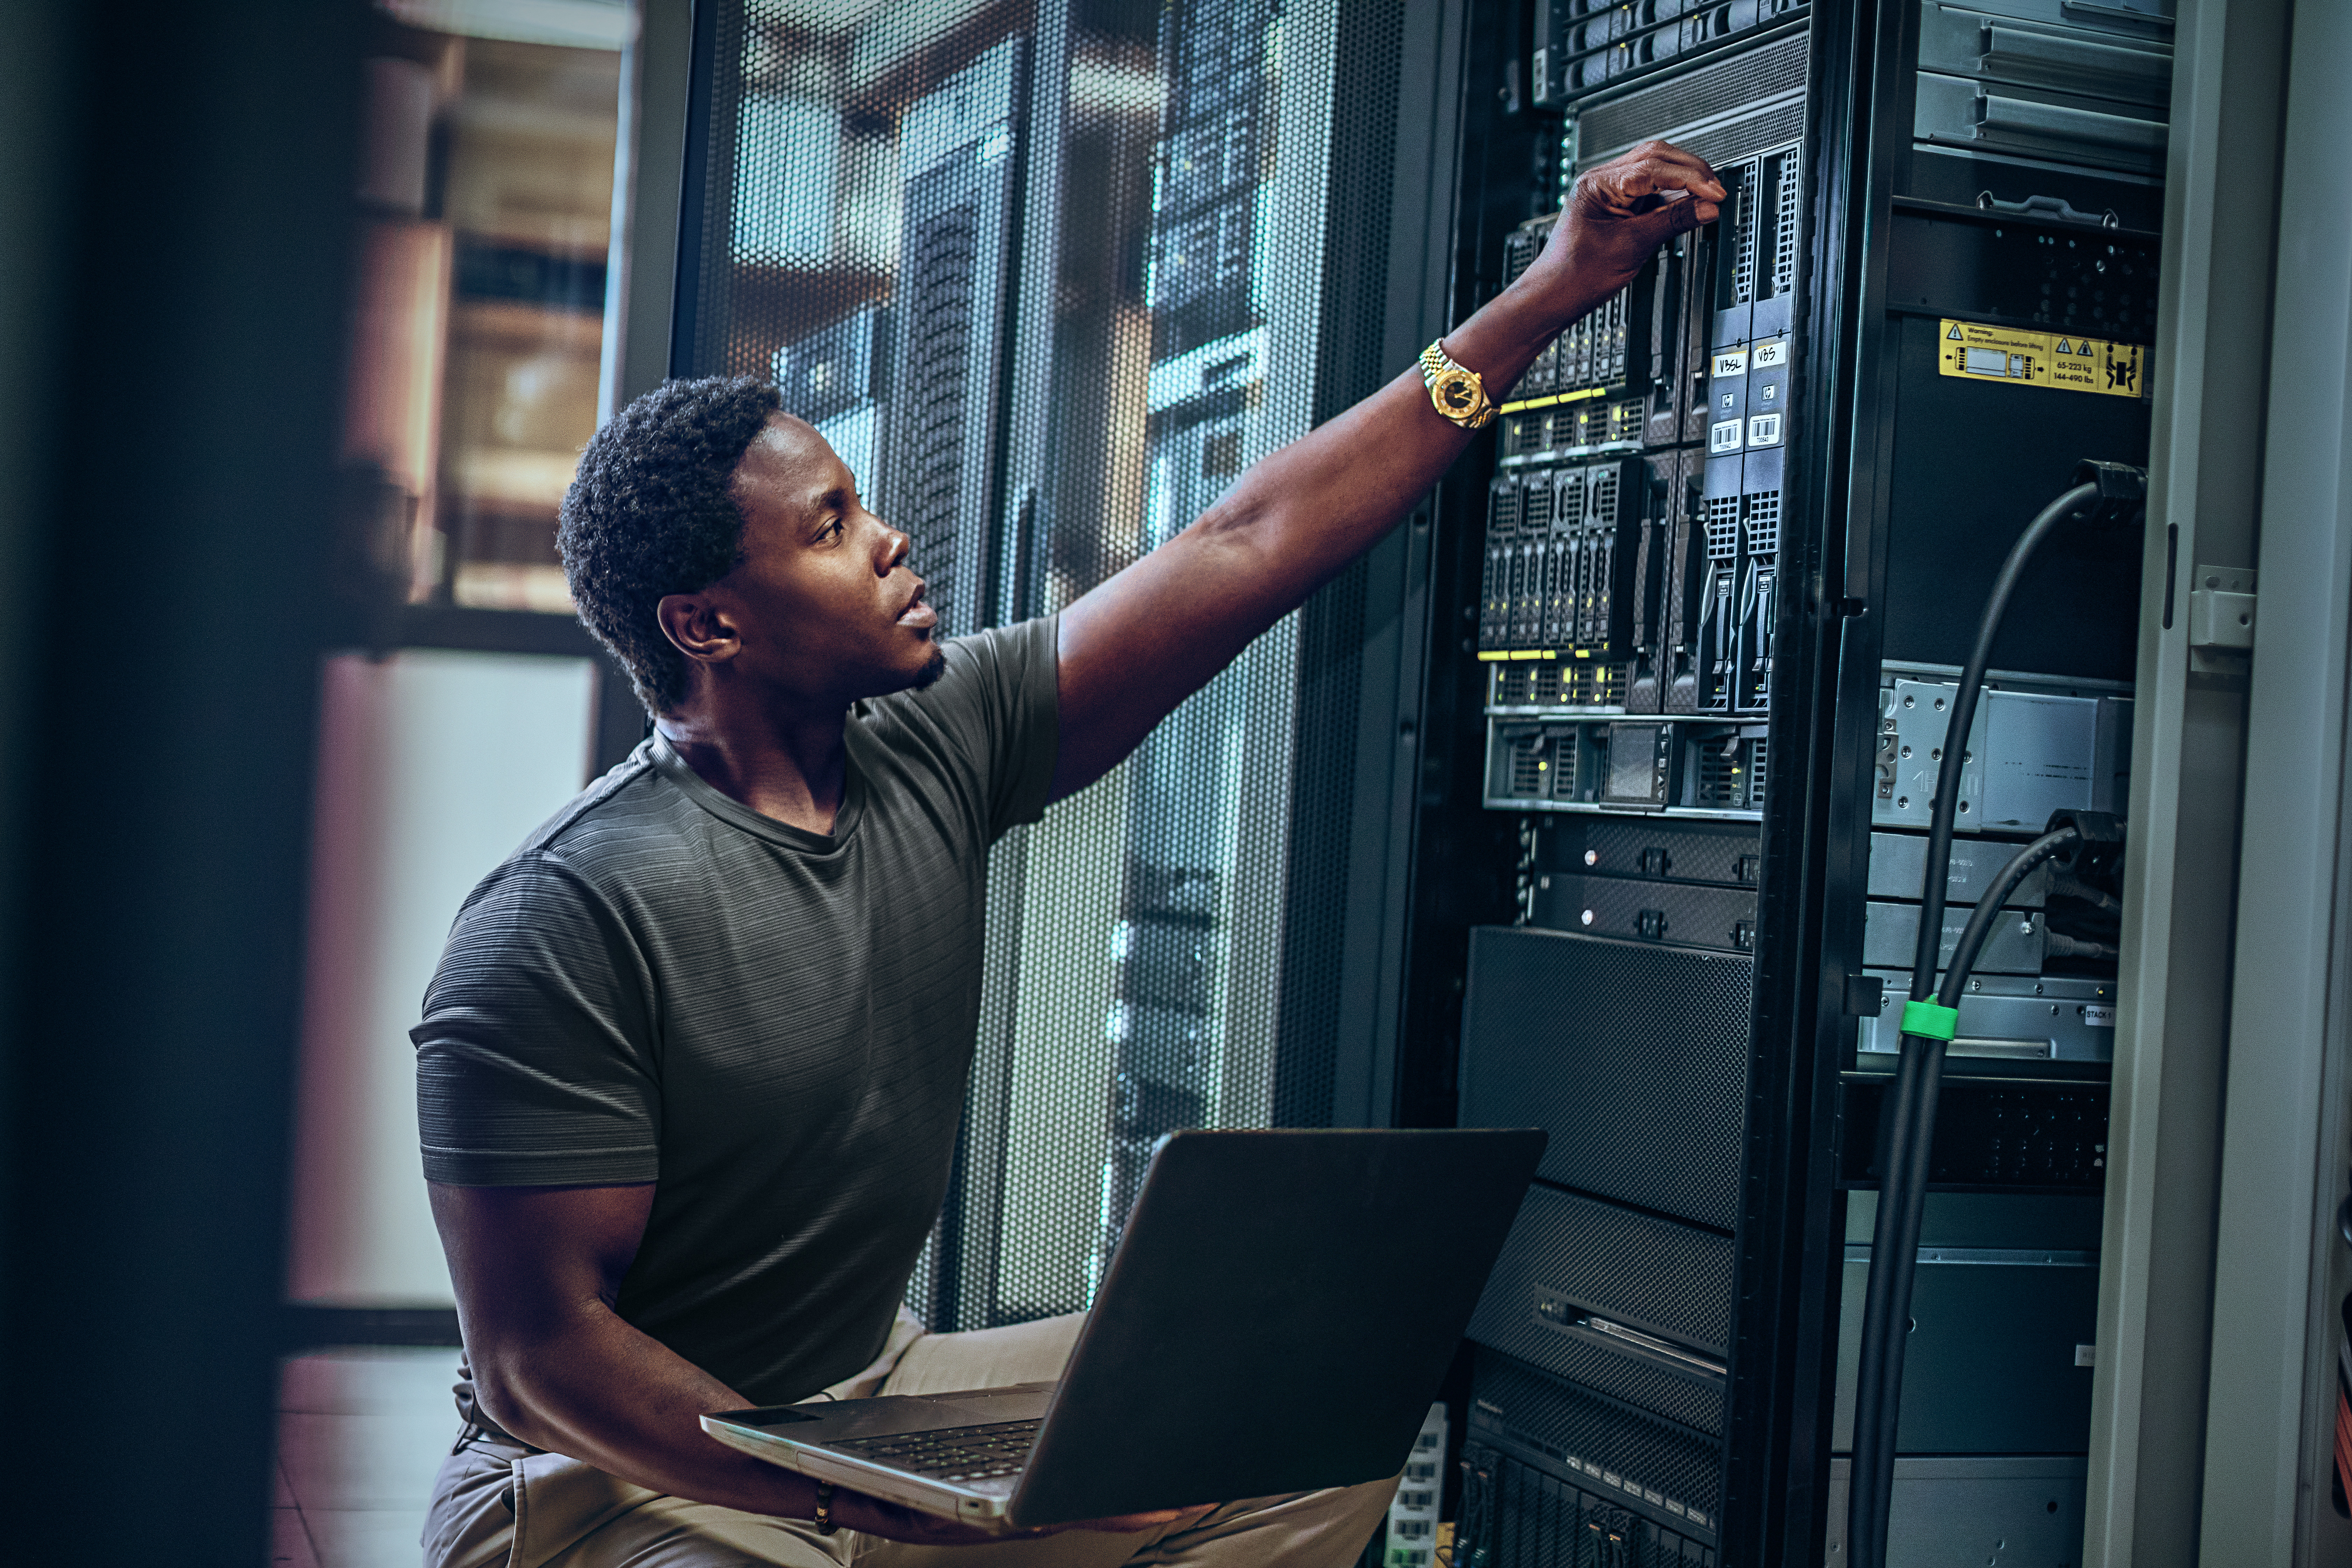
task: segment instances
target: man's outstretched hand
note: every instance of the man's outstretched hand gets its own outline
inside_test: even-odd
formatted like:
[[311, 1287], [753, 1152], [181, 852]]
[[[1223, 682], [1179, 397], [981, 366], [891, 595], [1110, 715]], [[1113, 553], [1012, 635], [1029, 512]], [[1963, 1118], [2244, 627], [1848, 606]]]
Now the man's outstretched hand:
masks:
[[1662, 141], [1651, 141], [1579, 177], [1549, 243], [1524, 277], [1528, 286], [1547, 291], [1572, 289], [1579, 298], [1604, 299], [1626, 284], [1675, 236], [1717, 219], [1727, 191], [1705, 159]]

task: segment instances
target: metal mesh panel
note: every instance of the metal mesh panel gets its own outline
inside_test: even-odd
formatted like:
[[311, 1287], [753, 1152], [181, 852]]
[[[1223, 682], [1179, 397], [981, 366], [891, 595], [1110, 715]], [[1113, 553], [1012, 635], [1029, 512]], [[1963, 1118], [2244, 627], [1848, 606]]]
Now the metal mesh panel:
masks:
[[1801, 230], [1802, 186], [1797, 160], [1793, 154], [1780, 159], [1776, 174], [1776, 197], [1778, 205], [1774, 227], [1775, 242], [1772, 272], [1772, 292], [1776, 297], [1793, 290]]
[[[1334, 100], [1370, 94], [1336, 72], [1343, 8], [1333, 0], [1051, 0], [994, 7], [851, 7], [819, 0], [722, 0], [709, 28], [677, 372], [768, 374], [847, 459], [878, 513], [906, 531], [950, 635], [1057, 610], [1192, 521], [1251, 463], [1361, 389], [1331, 386], [1323, 296], [1327, 225], [1360, 192], [1333, 190]], [[1319, 961], [1343, 909], [1347, 788], [1311, 742], [1343, 729], [1353, 758], [1353, 649], [1361, 639], [1361, 589], [1342, 582], [1307, 622], [1286, 619], [1167, 721], [1124, 766], [993, 851], [983, 1014], [955, 1187], [908, 1295], [935, 1328], [976, 1328], [1084, 1308], [1158, 1136], [1177, 1128], [1328, 1120], [1335, 964]], [[1320, 648], [1321, 684], [1300, 685], [1302, 644]]]
[[1682, 1376], [1590, 1338], [1550, 1335], [1513, 1325], [1508, 1339], [1496, 1345], [1583, 1389], [1600, 1393], [1635, 1409], [1659, 1415], [1706, 1436], [1721, 1436], [1724, 1403], [1721, 1383], [1706, 1384]]
[[1745, 499], [1749, 552], [1758, 555], [1777, 554], [1779, 549], [1781, 511], [1781, 491], [1774, 490], [1748, 494]]
[[[1719, 1431], [1722, 1408], [1720, 1366], [1730, 1329], [1732, 1246], [1728, 1238], [1537, 1185], [1530, 1191], [1467, 1332], [1469, 1339], [1707, 1433]], [[1718, 1364], [1712, 1379], [1624, 1343], [1591, 1326], [1593, 1318], [1657, 1337]]]
[[1701, 1530], [1713, 1530], [1720, 1485], [1720, 1450], [1716, 1441], [1557, 1379], [1507, 1355], [1482, 1348], [1475, 1358], [1473, 1380], [1473, 1436], [1510, 1444], [1538, 1464], [1559, 1474], [1603, 1481], [1594, 1491], [1625, 1495], [1627, 1482], [1683, 1504], [1683, 1519]]
[[1462, 1047], [1461, 1120], [1464, 1125], [1545, 1125], [1552, 1136], [1538, 1174], [1566, 1187], [1729, 1233], [1736, 1213], [1747, 1076], [1750, 974], [1747, 959], [1692, 950], [1535, 931], [1475, 927]]
[[1511, 742], [1510, 790], [1517, 797], [1538, 797], [1545, 793], [1545, 777], [1550, 767], [1551, 743], [1549, 736], [1540, 730], [1533, 730]]
[[[1579, 119], [1578, 163], [1580, 169], [1604, 163], [1652, 136], [1668, 139], [1714, 161], [1717, 156], [1706, 133], [1736, 109], [1781, 108], [1781, 100], [1802, 98], [1808, 46], [1801, 33], [1754, 48], [1743, 49], [1692, 71], [1624, 93], [1581, 110]], [[1743, 124], [1736, 150], [1742, 154], [1787, 137], [1760, 140]]]
[[1621, 1504], [1622, 1489], [1580, 1474], [1579, 1486], [1484, 1443], [1465, 1446], [1464, 1498], [1456, 1536], [1457, 1560], [1509, 1568], [1712, 1568], [1716, 1556], [1704, 1537], [1664, 1525]]
[[1710, 560], [1735, 560], [1739, 552], [1739, 497], [1734, 496], [1710, 496], [1706, 498], [1704, 516], [1707, 555]]

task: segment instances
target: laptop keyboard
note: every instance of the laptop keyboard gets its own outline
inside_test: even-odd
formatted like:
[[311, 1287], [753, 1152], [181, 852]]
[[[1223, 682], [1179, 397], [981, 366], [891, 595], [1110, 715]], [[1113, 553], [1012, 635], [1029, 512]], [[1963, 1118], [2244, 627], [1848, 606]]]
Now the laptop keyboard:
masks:
[[930, 1479], [963, 1482], [1015, 1476], [1022, 1471], [1041, 1421], [1032, 1419], [838, 1441], [824, 1445], [832, 1449]]

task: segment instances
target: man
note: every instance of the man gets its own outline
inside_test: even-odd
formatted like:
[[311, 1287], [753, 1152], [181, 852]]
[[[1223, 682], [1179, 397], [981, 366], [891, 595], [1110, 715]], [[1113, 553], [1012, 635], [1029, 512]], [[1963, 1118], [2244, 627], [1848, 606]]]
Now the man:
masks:
[[1055, 1375], [1075, 1321], [907, 1343], [896, 1307], [944, 1194], [977, 1017], [986, 850], [995, 837], [1101, 776], [1249, 642], [1387, 531], [1465, 448], [1486, 392], [1499, 397], [1557, 332], [1619, 289], [1675, 234], [1713, 218], [1724, 191], [1702, 160], [1655, 142], [1581, 179], [1550, 247], [1507, 291], [1441, 342], [1439, 358], [1256, 466], [1186, 531], [1054, 616], [940, 645], [905, 538], [866, 510], [839, 457], [757, 382], [674, 382], [629, 406], [592, 440], [564, 508], [562, 545], [582, 616], [631, 672], [656, 732], [482, 882], [461, 912], [415, 1035], [425, 1164], [466, 1331], [465, 1437], [440, 1473], [425, 1543], [431, 1565], [883, 1563], [1349, 1563], [1387, 1504], [1387, 1483], [1006, 1538], [814, 1484], [709, 1440], [698, 1414], [835, 1393], [982, 1386]]

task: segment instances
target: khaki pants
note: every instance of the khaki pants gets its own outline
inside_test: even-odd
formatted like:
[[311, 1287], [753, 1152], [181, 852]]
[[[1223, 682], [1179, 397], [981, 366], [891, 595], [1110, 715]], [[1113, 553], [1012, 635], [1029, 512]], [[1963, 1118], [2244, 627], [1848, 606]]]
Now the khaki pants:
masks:
[[[461, 1447], [440, 1468], [423, 1541], [425, 1568], [1108, 1568], [1118, 1564], [1191, 1564], [1204, 1568], [1267, 1564], [1344, 1568], [1356, 1560], [1394, 1494], [1395, 1478], [1344, 1489], [1228, 1503], [1181, 1530], [1116, 1535], [1083, 1531], [982, 1546], [909, 1546], [845, 1531], [820, 1538], [807, 1521], [780, 1519], [665, 1495], [626, 1483], [580, 1461], [483, 1437]], [[911, 1318], [903, 1318], [876, 1364], [826, 1393], [835, 1397], [947, 1392], [1058, 1378], [1082, 1320], [1076, 1314], [1012, 1328], [960, 1334], [925, 1335]]]

